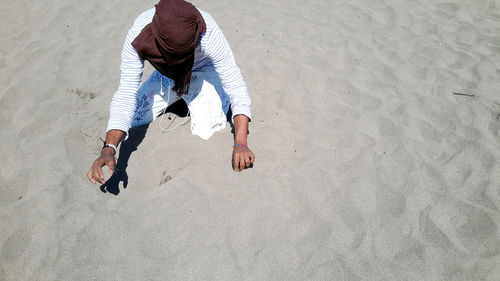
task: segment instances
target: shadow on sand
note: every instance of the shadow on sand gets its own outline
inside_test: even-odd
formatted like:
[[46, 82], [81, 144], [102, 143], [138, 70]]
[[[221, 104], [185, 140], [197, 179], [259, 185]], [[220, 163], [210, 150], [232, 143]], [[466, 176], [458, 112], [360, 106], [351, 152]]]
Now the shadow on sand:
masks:
[[[129, 136], [127, 140], [121, 143], [119, 151], [119, 155], [114, 173], [100, 188], [103, 193], [110, 193], [116, 195], [120, 194], [120, 183], [122, 183], [122, 188], [125, 189], [128, 185], [128, 175], [126, 171], [131, 154], [135, 151], [145, 138], [149, 125], [149, 124], [129, 129]], [[165, 113], [172, 113], [177, 115], [180, 117], [186, 117], [188, 113], [188, 109], [185, 102], [181, 99], [168, 107]]]

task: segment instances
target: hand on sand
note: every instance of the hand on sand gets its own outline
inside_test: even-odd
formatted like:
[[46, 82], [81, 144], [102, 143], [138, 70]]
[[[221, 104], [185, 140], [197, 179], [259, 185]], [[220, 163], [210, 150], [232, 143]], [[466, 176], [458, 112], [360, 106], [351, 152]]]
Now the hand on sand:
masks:
[[255, 157], [251, 150], [246, 146], [240, 145], [236, 145], [238, 146], [233, 146], [232, 161], [234, 171], [238, 171], [238, 172], [250, 167], [255, 160]]
[[116, 164], [116, 160], [114, 156], [114, 150], [111, 148], [104, 148], [101, 152], [100, 157], [95, 160], [87, 175], [89, 180], [94, 184], [97, 182], [105, 184], [104, 175], [102, 171], [102, 167], [108, 166], [110, 174], [113, 175]]

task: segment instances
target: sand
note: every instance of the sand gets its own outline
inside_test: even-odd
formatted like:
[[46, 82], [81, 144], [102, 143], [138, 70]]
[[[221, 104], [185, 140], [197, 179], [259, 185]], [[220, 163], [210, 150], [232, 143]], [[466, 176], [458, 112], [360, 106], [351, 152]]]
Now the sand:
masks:
[[134, 131], [132, 141], [122, 146], [119, 179], [102, 188], [87, 181], [86, 173], [98, 153], [107, 123], [109, 102], [118, 85], [120, 54], [124, 37], [136, 16], [156, 1], [2, 1], [0, 8], [0, 198], [0, 280], [437, 280], [500, 280], [500, 120], [500, 3], [496, 1], [427, 0], [241, 1], [194, 1], [198, 7], [212, 13], [229, 41], [253, 98], [253, 119], [250, 126], [249, 145], [257, 157], [254, 167], [237, 174], [230, 169], [232, 136], [229, 126], [206, 141], [192, 135], [188, 125], [163, 135], [158, 123]]

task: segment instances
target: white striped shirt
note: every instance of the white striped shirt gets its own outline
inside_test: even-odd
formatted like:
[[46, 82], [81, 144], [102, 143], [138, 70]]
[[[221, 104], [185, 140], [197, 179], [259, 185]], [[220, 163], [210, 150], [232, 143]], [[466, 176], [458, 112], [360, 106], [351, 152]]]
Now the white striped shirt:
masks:
[[[233, 116], [242, 114], [251, 119], [251, 100], [246, 86], [228, 43], [214, 19], [206, 12], [199, 10], [206, 24], [206, 31], [202, 36], [195, 50], [195, 55], [193, 71], [202, 70], [215, 70], [220, 77], [222, 86], [224, 90], [228, 95], [230, 99]], [[114, 95], [110, 107], [110, 116], [108, 124], [107, 131], [115, 129], [121, 130], [127, 133], [131, 126], [136, 107], [136, 95], [141, 83], [144, 66], [144, 61], [140, 59], [135, 49], [131, 44], [147, 24], [151, 23], [155, 12], [155, 7], [144, 12], [136, 18], [126, 37], [122, 52], [121, 77], [118, 90]]]

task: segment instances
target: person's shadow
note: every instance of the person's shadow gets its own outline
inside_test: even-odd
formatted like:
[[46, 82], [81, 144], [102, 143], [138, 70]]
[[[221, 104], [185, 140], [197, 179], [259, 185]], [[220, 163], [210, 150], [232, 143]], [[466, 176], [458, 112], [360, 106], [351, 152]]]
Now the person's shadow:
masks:
[[[129, 129], [129, 136], [127, 140], [121, 143], [119, 151], [119, 155], [114, 173], [100, 188], [103, 193], [110, 193], [116, 195], [120, 194], [120, 182], [122, 182], [122, 188], [126, 189], [128, 185], [128, 176], [126, 170], [132, 152], [136, 151], [138, 147], [144, 139], [149, 126], [149, 124]], [[177, 115], [180, 117], [186, 117], [188, 113], [188, 109], [186, 103], [181, 99], [168, 107], [165, 113], [172, 113]]]

